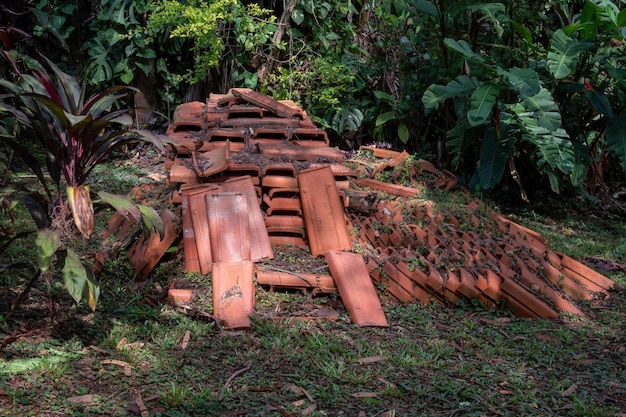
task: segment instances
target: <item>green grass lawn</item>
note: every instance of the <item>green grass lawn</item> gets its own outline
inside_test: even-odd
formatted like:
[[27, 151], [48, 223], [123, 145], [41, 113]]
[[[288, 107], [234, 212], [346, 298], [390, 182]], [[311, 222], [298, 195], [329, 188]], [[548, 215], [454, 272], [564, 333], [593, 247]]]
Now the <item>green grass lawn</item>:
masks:
[[[256, 312], [251, 330], [230, 331], [220, 328], [207, 313], [211, 306], [210, 277], [184, 273], [181, 260], [172, 253], [142, 285], [133, 284], [124, 254], [107, 263], [98, 310], [93, 313], [83, 305], [76, 307], [59, 281], [50, 287], [56, 317], [51, 320], [48, 290], [42, 283], [33, 289], [29, 298], [13, 316], [7, 317], [9, 303], [22, 288], [30, 275], [10, 265], [26, 262], [24, 257], [31, 248], [27, 241], [11, 249], [0, 271], [0, 344], [0, 415], [5, 416], [355, 416], [577, 416], [623, 416], [626, 409], [626, 302], [624, 292], [585, 305], [590, 317], [562, 317], [556, 320], [518, 319], [503, 309], [488, 311], [475, 304], [461, 308], [441, 305], [400, 305], [381, 295], [390, 326], [386, 328], [361, 328], [351, 323], [338, 295], [314, 296], [299, 291], [281, 292], [257, 287]], [[515, 221], [537, 231], [549, 240], [551, 247], [581, 260], [599, 258], [625, 265], [626, 229], [625, 219], [582, 215], [573, 211], [499, 210]], [[172, 278], [182, 279], [197, 288], [193, 305], [175, 307], [162, 302], [159, 289]], [[340, 315], [337, 320], [271, 320], [278, 312], [296, 316], [316, 308], [332, 309]], [[624, 271], [604, 272], [621, 285], [626, 285]]]

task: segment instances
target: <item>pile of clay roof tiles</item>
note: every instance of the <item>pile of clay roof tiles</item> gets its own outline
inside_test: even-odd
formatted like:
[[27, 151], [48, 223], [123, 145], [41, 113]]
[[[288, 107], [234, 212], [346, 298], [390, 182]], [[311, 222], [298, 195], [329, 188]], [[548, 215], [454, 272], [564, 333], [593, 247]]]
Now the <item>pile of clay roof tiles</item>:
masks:
[[[316, 127], [306, 113], [291, 101], [278, 101], [249, 89], [232, 89], [226, 94], [211, 94], [206, 103], [195, 102], [179, 105], [167, 134], [174, 142], [166, 164], [170, 183], [179, 186], [172, 199], [180, 204], [185, 270], [211, 274], [215, 317], [231, 328], [248, 327], [254, 308], [255, 276], [257, 285], [307, 287], [319, 292], [338, 292], [353, 322], [363, 326], [387, 326], [377, 287], [387, 296], [405, 303], [449, 303], [459, 305], [477, 300], [487, 307], [503, 306], [521, 317], [555, 318], [562, 312], [584, 316], [580, 301], [605, 300], [616, 287], [613, 281], [565, 255], [551, 250], [540, 235], [508, 220], [463, 191], [448, 191], [462, 209], [447, 214], [437, 210], [433, 203], [419, 196], [424, 187], [452, 190], [456, 182], [452, 173], [440, 171], [424, 160], [413, 161], [407, 153], [373, 148], [368, 150], [381, 161], [375, 169], [351, 169], [343, 151], [330, 147], [326, 132]], [[307, 247], [311, 257], [324, 256], [330, 274], [300, 273], [266, 266], [283, 244]], [[376, 174], [406, 164], [411, 187], [374, 180]], [[134, 271], [145, 274], [148, 269], [144, 256]]]

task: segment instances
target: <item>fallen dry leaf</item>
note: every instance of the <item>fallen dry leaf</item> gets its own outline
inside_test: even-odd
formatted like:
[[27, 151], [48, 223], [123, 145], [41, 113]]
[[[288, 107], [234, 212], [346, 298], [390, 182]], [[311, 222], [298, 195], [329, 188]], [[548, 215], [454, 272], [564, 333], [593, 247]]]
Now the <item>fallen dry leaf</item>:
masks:
[[577, 388], [577, 384], [572, 384], [569, 388], [562, 392], [561, 395], [563, 397], [567, 397], [571, 395], [575, 392]]
[[298, 395], [304, 395], [309, 401], [314, 402], [313, 398], [310, 393], [306, 390], [294, 384], [287, 384], [286, 387], [293, 392]]
[[139, 410], [141, 417], [149, 417], [148, 409], [147, 408], [144, 402], [139, 395], [135, 398], [135, 402]]
[[361, 364], [375, 363], [383, 361], [389, 358], [386, 356], [381, 356], [383, 355], [379, 356], [376, 356], [361, 358], [356, 361]]
[[503, 395], [509, 395], [513, 394], [513, 391], [509, 390], [499, 390], [498, 392]]
[[94, 395], [92, 394], [87, 394], [85, 395], [70, 397], [66, 399], [69, 402], [73, 404], [89, 404], [93, 402], [94, 400]]
[[167, 179], [167, 175], [156, 173], [152, 173], [147, 175], [146, 174], [146, 178], [151, 179], [157, 182], [161, 182]]
[[379, 393], [373, 392], [356, 392], [358, 393], [354, 393], [350, 394], [352, 397], [357, 398], [375, 398], [379, 396]]
[[123, 368], [124, 370], [124, 374], [127, 376], [131, 376], [132, 370], [131, 366], [126, 362], [118, 360], [111, 359], [101, 360], [101, 365], [111, 364], [119, 366]]
[[181, 345], [181, 349], [184, 350], [188, 347], [190, 339], [191, 333], [189, 330], [187, 330], [184, 335], [182, 339]]
[[301, 411], [301, 415], [308, 415], [315, 411], [317, 407], [316, 404], [312, 404], [308, 406], [308, 407]]
[[558, 341], [559, 339], [555, 337], [538, 332], [537, 331], [534, 335], [536, 339], [544, 341]]
[[293, 401], [290, 405], [295, 408], [301, 407], [301, 406], [305, 405], [305, 400], [303, 399], [298, 399], [300, 400]]

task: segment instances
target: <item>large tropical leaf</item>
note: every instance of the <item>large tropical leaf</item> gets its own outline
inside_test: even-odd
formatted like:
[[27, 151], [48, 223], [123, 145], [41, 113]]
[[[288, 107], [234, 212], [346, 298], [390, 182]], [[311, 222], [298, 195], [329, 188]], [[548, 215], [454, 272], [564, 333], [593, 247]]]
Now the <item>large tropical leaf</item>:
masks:
[[480, 165], [478, 168], [478, 178], [482, 189], [490, 190], [500, 182], [506, 168], [511, 148], [515, 140], [515, 136], [510, 136], [498, 137], [495, 128], [491, 127], [486, 130], [481, 147], [480, 154]]
[[475, 60], [479, 62], [484, 62], [485, 58], [479, 54], [473, 51], [469, 43], [463, 40], [457, 41], [453, 39], [449, 38], [444, 38], [444, 45], [450, 49], [460, 53], [467, 58]]
[[135, 202], [129, 198], [130, 197], [109, 193], [104, 191], [100, 191], [96, 193], [102, 200], [104, 202], [112, 206], [115, 210], [128, 219], [135, 221], [139, 221], [141, 217], [141, 212], [139, 208]]
[[479, 18], [479, 22], [488, 22], [496, 33], [498, 37], [502, 37], [504, 30], [503, 23], [507, 22], [509, 19], [507, 15], [505, 6], [501, 3], [482, 3], [480, 2], [469, 6], [469, 10], [480, 12], [482, 16]]
[[94, 226], [94, 213], [92, 201], [90, 196], [89, 187], [84, 185], [77, 186], [67, 186], [67, 198], [74, 218], [74, 222], [78, 229], [87, 240], [93, 232]]
[[520, 111], [518, 114], [523, 125], [528, 129], [533, 129], [536, 125], [546, 129], [549, 131], [553, 131], [561, 127], [561, 114], [557, 105], [549, 91], [542, 87], [537, 94], [530, 96], [522, 96], [522, 105], [525, 111]]
[[59, 233], [56, 231], [45, 229], [38, 232], [35, 241], [38, 264], [40, 270], [42, 274], [47, 273], [50, 268], [53, 258], [57, 251], [61, 246], [61, 239]]
[[492, 110], [500, 90], [500, 86], [490, 83], [485, 83], [472, 92], [471, 101], [471, 107], [467, 114], [468, 121], [473, 126], [483, 125], [490, 117]]
[[607, 148], [611, 151], [615, 153], [621, 164], [622, 169], [626, 174], [626, 116], [621, 116], [623, 117], [611, 120], [607, 123], [606, 135], [607, 141]]
[[502, 69], [498, 69], [498, 73], [505, 76], [519, 94], [526, 97], [533, 96], [537, 94], [540, 91], [541, 85], [538, 74], [532, 68], [522, 68], [514, 67], [507, 71]]
[[426, 111], [428, 112], [438, 108], [442, 104], [449, 98], [466, 97], [473, 93], [473, 92], [478, 86], [478, 82], [475, 77], [471, 78], [465, 75], [461, 75], [456, 78], [444, 86], [442, 85], [434, 84], [428, 87], [424, 94], [422, 99]]
[[536, 164], [539, 170], [546, 173], [557, 169], [566, 174], [573, 174], [575, 163], [575, 155], [572, 143], [567, 133], [564, 129], [560, 128], [554, 131], [549, 131], [541, 127], [537, 127], [528, 131], [522, 137], [536, 146], [532, 156], [536, 159]]
[[578, 62], [579, 54], [585, 49], [586, 44], [569, 37], [562, 29], [558, 29], [553, 36], [548, 55], [547, 60], [548, 67], [552, 75], [557, 79], [562, 79], [574, 72]]
[[453, 156], [452, 165], [457, 168], [465, 151], [465, 150], [470, 144], [470, 136], [466, 133], [471, 127], [466, 117], [458, 118], [456, 125], [447, 132], [446, 140], [447, 138], [447, 143], [450, 153]]
[[76, 253], [72, 250], [68, 248], [64, 261], [62, 272], [66, 288], [74, 300], [78, 303], [81, 301], [87, 281], [87, 270]]

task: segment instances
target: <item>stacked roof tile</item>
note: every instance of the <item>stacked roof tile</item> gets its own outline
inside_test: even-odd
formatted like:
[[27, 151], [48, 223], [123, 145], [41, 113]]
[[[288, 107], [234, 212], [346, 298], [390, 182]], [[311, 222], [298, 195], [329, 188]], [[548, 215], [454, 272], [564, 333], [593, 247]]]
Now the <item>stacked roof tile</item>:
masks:
[[[408, 154], [371, 148], [371, 152], [382, 160], [373, 172], [348, 168], [343, 152], [330, 146], [326, 132], [316, 127], [306, 113], [291, 101], [278, 101], [249, 89], [232, 89], [226, 94], [212, 94], [205, 103], [196, 102], [179, 105], [167, 133], [174, 143], [167, 164], [170, 182], [179, 185], [173, 200], [181, 203], [182, 231], [186, 270], [213, 274], [214, 314], [229, 327], [247, 327], [254, 307], [253, 273], [260, 285], [313, 288], [317, 291], [339, 292], [353, 321], [360, 325], [387, 326], [374, 281], [384, 288], [387, 295], [404, 303], [442, 303], [461, 304], [476, 301], [488, 307], [503, 305], [519, 316], [553, 318], [562, 312], [584, 315], [578, 301], [610, 297], [614, 282], [567, 256], [551, 250], [540, 235], [505, 218], [465, 193], [451, 193], [464, 208], [462, 218], [436, 212], [431, 202], [420, 198], [422, 175], [427, 173], [430, 187], [451, 191], [456, 183], [453, 173], [441, 172], [425, 160], [413, 161]], [[330, 269], [330, 276], [272, 271], [253, 263], [274, 258], [275, 248], [286, 244], [308, 246], [312, 256], [324, 256]], [[374, 174], [406, 164], [412, 187], [374, 180]], [[382, 191], [388, 198], [377, 198]], [[359, 254], [352, 246], [358, 242]]]

